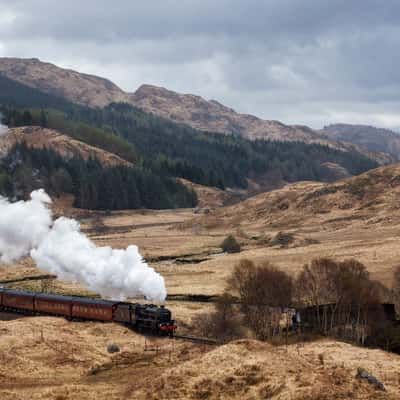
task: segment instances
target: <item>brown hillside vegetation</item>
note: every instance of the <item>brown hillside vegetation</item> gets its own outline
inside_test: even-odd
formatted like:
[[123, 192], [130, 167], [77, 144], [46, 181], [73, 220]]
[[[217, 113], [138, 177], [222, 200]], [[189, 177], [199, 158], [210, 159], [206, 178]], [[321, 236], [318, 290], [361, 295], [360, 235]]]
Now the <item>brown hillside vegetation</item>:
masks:
[[7, 133], [0, 136], [0, 152], [5, 152], [11, 149], [14, 144], [25, 142], [29, 147], [38, 148], [48, 148], [55, 151], [65, 158], [70, 158], [77, 154], [85, 159], [92, 157], [97, 159], [103, 164], [108, 166], [125, 165], [133, 165], [127, 161], [114, 154], [90, 145], [62, 134], [54, 130], [38, 127], [21, 127], [19, 128], [10, 128]]
[[[400, 165], [394, 165], [369, 171], [359, 176], [346, 179], [333, 183], [302, 182], [288, 185], [281, 189], [258, 195], [235, 205], [216, 211], [212, 216], [219, 219], [220, 224], [248, 226], [255, 230], [268, 227], [290, 229], [296, 229], [318, 221], [323, 226], [339, 228], [347, 225], [356, 223], [376, 226], [377, 224], [396, 223], [400, 222], [400, 216], [398, 200], [400, 195]], [[207, 223], [206, 217], [203, 223]]]
[[400, 165], [395, 165], [376, 169], [356, 177], [329, 184], [305, 182], [288, 185], [281, 189], [258, 195], [235, 205], [218, 209], [208, 215], [197, 217], [182, 224], [182, 228], [215, 238], [215, 246], [228, 234], [234, 233], [242, 245], [242, 252], [237, 255], [227, 255], [202, 263], [202, 270], [214, 270], [212, 282], [204, 287], [208, 294], [218, 291], [235, 262], [242, 258], [249, 258], [257, 261], [268, 260], [293, 274], [297, 273], [303, 265], [318, 257], [331, 257], [339, 259], [357, 258], [367, 266], [374, 278], [390, 285], [394, 268], [400, 262], [400, 211], [398, 201], [400, 194]]
[[[3, 400], [70, 399], [122, 399], [280, 399], [396, 399], [400, 394], [400, 357], [380, 350], [370, 350], [328, 340], [285, 347], [277, 347], [251, 340], [243, 340], [215, 348], [161, 338], [148, 339], [116, 324], [69, 322], [59, 318], [43, 317], [28, 317], [16, 320], [0, 321], [0, 352], [2, 361], [0, 365], [0, 395]], [[377, 391], [371, 384], [355, 378], [358, 366], [366, 369], [384, 383], [387, 392]], [[110, 355], [106, 347], [111, 343], [117, 344], [121, 351]]]

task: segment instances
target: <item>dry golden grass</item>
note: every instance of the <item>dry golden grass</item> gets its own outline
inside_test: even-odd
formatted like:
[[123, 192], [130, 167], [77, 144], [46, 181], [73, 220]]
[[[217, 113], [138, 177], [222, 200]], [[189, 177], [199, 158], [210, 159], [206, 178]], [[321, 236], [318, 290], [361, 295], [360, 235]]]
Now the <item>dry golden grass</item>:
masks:
[[[268, 399], [387, 399], [395, 399], [399, 392], [400, 357], [387, 354], [383, 352], [356, 348], [352, 346], [328, 341], [308, 344], [300, 348], [296, 345], [278, 348], [255, 341], [241, 340], [224, 346], [181, 364], [172, 370], [167, 371], [154, 381], [151, 388], [146, 388], [139, 393], [155, 399]], [[364, 360], [370, 360], [365, 364], [382, 380], [386, 379], [387, 393], [379, 393], [368, 384], [355, 379], [357, 367], [364, 364]], [[327, 349], [328, 362], [322, 367], [318, 355], [321, 349]], [[384, 368], [389, 372], [384, 374], [380, 368]], [[361, 356], [361, 361], [356, 359]]]
[[[139, 211], [122, 211], [109, 214], [68, 209], [66, 213], [80, 220], [84, 231], [99, 245], [109, 245], [120, 248], [132, 244], [138, 245], [142, 254], [165, 277], [169, 294], [219, 294], [223, 290], [226, 278], [239, 259], [268, 260], [279, 267], [295, 275], [304, 264], [319, 256], [333, 257], [340, 260], [353, 257], [358, 259], [366, 265], [374, 278], [390, 286], [393, 268], [400, 263], [400, 209], [397, 203], [400, 195], [400, 188], [397, 178], [400, 174], [400, 166], [391, 166], [372, 171], [361, 176], [332, 184], [310, 183], [301, 183], [290, 185], [278, 190], [256, 196], [233, 206], [220, 208], [208, 215], [197, 215], [191, 210]], [[215, 255], [223, 239], [232, 232], [240, 242], [243, 250], [240, 254]], [[37, 273], [32, 265], [26, 260], [21, 267], [5, 268], [0, 272], [0, 277]], [[272, 246], [270, 242], [280, 231], [294, 235], [294, 241], [286, 247]], [[186, 258], [187, 264], [176, 263], [175, 258]], [[205, 261], [197, 263], [200, 258]]]
[[[69, 322], [59, 318], [43, 317], [26, 317], [17, 320], [0, 321], [0, 398], [5, 400], [52, 399], [205, 399], [348, 399], [396, 399], [400, 394], [400, 357], [378, 350], [370, 350], [328, 340], [284, 347], [276, 347], [252, 340], [243, 340], [215, 348], [162, 338], [146, 338], [118, 325], [89, 322]], [[376, 391], [372, 386], [355, 378], [357, 367], [363, 367], [378, 377], [385, 385], [387, 392]], [[106, 347], [111, 343], [115, 343], [121, 348], [119, 353], [109, 354]], [[325, 364], [320, 363], [322, 353]]]
[[[60, 318], [42, 317], [27, 317], [19, 319], [0, 322], [0, 365], [0, 399], [122, 399], [134, 381], [143, 386], [153, 374], [155, 376], [181, 359], [181, 353], [188, 353], [188, 345], [191, 354], [195, 355], [203, 350], [182, 342], [176, 342], [166, 338], [146, 338], [118, 325], [89, 322], [82, 323], [66, 321]], [[106, 347], [111, 343], [118, 344], [120, 353], [109, 354]]]
[[[377, 350], [369, 350], [331, 341], [324, 341], [276, 348], [254, 341], [236, 342], [211, 351], [193, 344], [176, 343], [172, 362], [169, 354], [171, 342], [161, 340], [159, 354], [143, 352], [144, 338], [114, 324], [79, 323], [43, 317], [0, 322], [0, 395], [0, 399], [74, 399], [78, 398], [117, 399], [124, 398], [145, 399], [261, 399], [395, 399], [400, 397], [400, 357]], [[142, 253], [165, 278], [169, 294], [221, 294], [226, 278], [239, 259], [266, 260], [295, 275], [304, 264], [317, 257], [326, 256], [342, 259], [354, 257], [365, 263], [374, 278], [390, 285], [393, 268], [400, 263], [400, 213], [397, 203], [400, 193], [400, 167], [394, 166], [376, 170], [359, 177], [331, 184], [299, 183], [255, 197], [234, 206], [221, 208], [207, 215], [199, 215], [190, 210], [144, 211], [123, 211], [110, 214], [69, 209], [62, 210], [62, 201], [55, 211], [79, 218], [84, 231], [98, 244], [124, 247], [137, 243]], [[210, 303], [167, 301], [182, 330], [186, 334], [193, 316], [212, 307]], [[40, 274], [30, 260], [26, 259], [15, 265], [0, 268], [0, 280]], [[386, 393], [377, 392], [367, 384], [354, 378], [359, 365], [381, 379], [388, 389]], [[232, 232], [242, 244], [243, 251], [238, 254], [216, 255], [222, 240]], [[81, 286], [56, 280], [52, 290], [62, 293], [89, 294]], [[279, 232], [290, 233], [294, 240], [287, 246], [271, 245], [271, 241]], [[122, 353], [108, 355], [106, 345], [113, 341], [122, 347]], [[13, 285], [27, 289], [40, 290], [40, 282], [30, 281]]]

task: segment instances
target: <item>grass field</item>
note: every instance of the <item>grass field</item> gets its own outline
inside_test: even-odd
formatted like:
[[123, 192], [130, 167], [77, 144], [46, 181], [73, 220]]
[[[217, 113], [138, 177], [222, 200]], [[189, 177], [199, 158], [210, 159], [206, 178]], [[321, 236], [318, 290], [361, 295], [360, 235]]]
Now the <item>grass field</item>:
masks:
[[[331, 341], [276, 347], [250, 340], [240, 341], [214, 349], [193, 344], [156, 339], [148, 342], [145, 338], [115, 324], [80, 323], [45, 317], [0, 321], [0, 391], [1, 399], [110, 399], [130, 398], [139, 399], [256, 399], [260, 398], [283, 399], [395, 399], [400, 397], [400, 357], [378, 350], [369, 350]], [[393, 180], [400, 174], [397, 167], [372, 172], [374, 179], [368, 175], [332, 184], [298, 183], [229, 207], [219, 208], [209, 214], [196, 213], [192, 210], [93, 212], [73, 209], [56, 201], [55, 212], [78, 218], [83, 231], [98, 245], [122, 248], [135, 243], [149, 263], [164, 276], [169, 296], [176, 299], [166, 301], [183, 333], [190, 332], [191, 318], [199, 313], [211, 310], [212, 304], [205, 302], [177, 301], [175, 295], [218, 295], [224, 290], [226, 279], [239, 259], [247, 258], [257, 261], [267, 260], [294, 276], [305, 263], [322, 256], [338, 259], [355, 258], [364, 263], [374, 278], [390, 286], [394, 269], [400, 262], [400, 229], [399, 186]], [[28, 258], [14, 265], [0, 267], [0, 281], [42, 274]], [[377, 392], [365, 383], [354, 378], [359, 365], [381, 378], [389, 391]], [[54, 280], [47, 289], [56, 293], [94, 295], [78, 284]], [[237, 254], [222, 254], [219, 245], [228, 234], [234, 234], [241, 244], [243, 250]], [[14, 282], [12, 286], [37, 291], [43, 290], [43, 283], [39, 281]], [[106, 352], [107, 343], [116, 342], [122, 351], [113, 356]], [[282, 236], [289, 239], [285, 245], [275, 239]]]

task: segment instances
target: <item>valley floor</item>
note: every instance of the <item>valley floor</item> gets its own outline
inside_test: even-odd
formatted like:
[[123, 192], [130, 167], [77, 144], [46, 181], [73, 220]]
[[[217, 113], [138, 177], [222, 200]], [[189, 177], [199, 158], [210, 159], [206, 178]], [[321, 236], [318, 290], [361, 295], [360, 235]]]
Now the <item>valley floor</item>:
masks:
[[[400, 357], [378, 350], [370, 350], [328, 340], [300, 345], [276, 347], [250, 340], [241, 341], [215, 348], [165, 339], [148, 340], [120, 326], [109, 324], [67, 322], [61, 319], [38, 317], [0, 321], [0, 399], [118, 399], [122, 398], [143, 399], [256, 399], [261, 398], [284, 399], [394, 399], [400, 397]], [[400, 224], [394, 219], [391, 224], [381, 223], [369, 224], [360, 219], [345, 220], [323, 223], [328, 219], [335, 219], [335, 215], [322, 214], [297, 225], [282, 222], [268, 225], [250, 221], [238, 224], [217, 213], [217, 217], [195, 214], [193, 210], [142, 211], [122, 211], [109, 214], [70, 209], [61, 211], [80, 220], [82, 228], [96, 244], [124, 247], [130, 244], [137, 244], [142, 254], [165, 278], [170, 299], [166, 304], [173, 312], [184, 334], [193, 316], [212, 307], [210, 303], [179, 301], [177, 295], [218, 295], [223, 291], [226, 278], [239, 259], [266, 260], [295, 275], [303, 265], [316, 257], [327, 256], [339, 259], [354, 257], [365, 263], [374, 278], [390, 285], [392, 271], [400, 259]], [[18, 264], [0, 268], [0, 281], [42, 274], [27, 258]], [[357, 367], [363, 367], [383, 381], [388, 392], [378, 392], [368, 384], [355, 378]], [[221, 254], [219, 244], [231, 232], [242, 242], [242, 252], [238, 254]], [[283, 231], [290, 231], [295, 240], [288, 247], [274, 246], [264, 239]], [[81, 286], [56, 280], [50, 290], [63, 293], [88, 294]], [[15, 282], [11, 286], [40, 291], [42, 283], [38, 281]], [[106, 350], [108, 343], [117, 343], [122, 351], [111, 356]]]

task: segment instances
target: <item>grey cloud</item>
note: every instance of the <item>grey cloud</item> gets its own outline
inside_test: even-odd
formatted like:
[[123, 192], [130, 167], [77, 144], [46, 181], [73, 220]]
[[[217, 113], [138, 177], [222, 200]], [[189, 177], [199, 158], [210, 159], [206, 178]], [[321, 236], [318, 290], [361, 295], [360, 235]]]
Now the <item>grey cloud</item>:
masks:
[[356, 29], [361, 27], [397, 25], [397, 14], [400, 10], [400, 3], [395, 0], [365, 0], [359, 1], [337, 0], [246, 0], [165, 0], [142, 2], [126, 0], [111, 3], [107, 0], [95, 0], [60, 2], [48, 0], [17, 0], [13, 2], [3, 1], [3, 8], [16, 14], [19, 21], [14, 28], [20, 34], [69, 38], [81, 37], [98, 39], [145, 38], [163, 38], [176, 35], [196, 35], [200, 33], [222, 35], [249, 34], [253, 35], [272, 34], [286, 37], [294, 34], [299, 37], [318, 34], [323, 31], [342, 29]]

